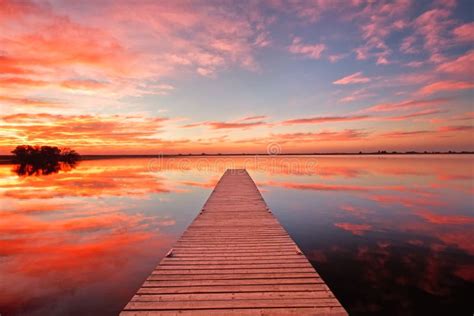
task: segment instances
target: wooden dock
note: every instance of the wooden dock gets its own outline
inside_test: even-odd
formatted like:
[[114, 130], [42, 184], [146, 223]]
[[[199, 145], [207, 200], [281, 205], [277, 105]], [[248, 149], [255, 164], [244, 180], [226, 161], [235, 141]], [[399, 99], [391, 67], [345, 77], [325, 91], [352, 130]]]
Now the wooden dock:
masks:
[[120, 314], [121, 316], [170, 315], [348, 315], [344, 309], [327, 286], [268, 208], [252, 179], [244, 169], [232, 169], [225, 172], [199, 214], [177, 242], [171, 251], [160, 263]]

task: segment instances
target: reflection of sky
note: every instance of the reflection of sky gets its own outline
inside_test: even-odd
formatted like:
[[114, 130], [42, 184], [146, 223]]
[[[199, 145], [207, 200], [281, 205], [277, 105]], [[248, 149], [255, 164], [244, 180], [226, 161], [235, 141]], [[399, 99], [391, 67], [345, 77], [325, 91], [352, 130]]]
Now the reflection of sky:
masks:
[[0, 166], [0, 191], [2, 210], [0, 221], [0, 252], [4, 259], [0, 266], [1, 309], [5, 311], [25, 311], [29, 314], [62, 314], [74, 311], [80, 314], [96, 312], [113, 314], [123, 306], [156, 264], [195, 216], [226, 167], [246, 167], [276, 215], [350, 312], [425, 312], [431, 309], [437, 312], [468, 308], [466, 293], [472, 292], [474, 277], [474, 253], [472, 200], [473, 186], [472, 156], [375, 157], [369, 156], [325, 157], [245, 157], [219, 158], [203, 157], [160, 160], [130, 159], [84, 161], [76, 169], [40, 177], [18, 177], [11, 172], [12, 166]]

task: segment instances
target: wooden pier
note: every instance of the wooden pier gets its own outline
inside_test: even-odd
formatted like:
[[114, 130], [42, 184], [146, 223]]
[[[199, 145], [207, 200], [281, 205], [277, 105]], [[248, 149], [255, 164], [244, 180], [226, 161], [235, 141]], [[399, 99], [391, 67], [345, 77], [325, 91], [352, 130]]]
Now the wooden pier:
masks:
[[344, 309], [327, 286], [268, 208], [256, 186], [245, 169], [232, 169], [225, 172], [200, 213], [167, 255], [156, 268], [122, 311], [121, 316], [170, 315], [348, 315]]

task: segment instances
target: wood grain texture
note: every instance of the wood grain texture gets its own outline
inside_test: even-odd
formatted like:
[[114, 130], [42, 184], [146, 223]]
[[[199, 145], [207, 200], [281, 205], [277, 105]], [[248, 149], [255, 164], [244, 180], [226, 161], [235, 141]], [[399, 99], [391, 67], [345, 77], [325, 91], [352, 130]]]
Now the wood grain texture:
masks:
[[242, 169], [230, 169], [225, 172], [199, 214], [175, 245], [170, 256], [164, 258], [147, 279], [137, 293], [125, 307], [121, 316], [168, 315], [347, 315], [345, 310], [291, 238], [272, 214], [247, 171]]

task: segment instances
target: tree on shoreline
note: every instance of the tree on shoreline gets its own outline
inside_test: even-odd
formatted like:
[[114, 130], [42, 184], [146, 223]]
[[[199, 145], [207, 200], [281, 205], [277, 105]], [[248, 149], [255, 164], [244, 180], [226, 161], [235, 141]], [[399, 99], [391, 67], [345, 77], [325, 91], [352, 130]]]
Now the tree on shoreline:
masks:
[[80, 155], [74, 150], [67, 148], [61, 149], [55, 146], [42, 146], [20, 145], [15, 148], [12, 152], [14, 155], [13, 161], [18, 164], [14, 171], [19, 175], [45, 175], [59, 172], [59, 170], [72, 169], [80, 159]]
[[23, 145], [19, 145], [11, 152], [14, 154], [14, 158], [15, 162], [19, 163], [42, 164], [65, 162], [69, 163], [76, 162], [80, 159], [80, 155], [75, 151], [69, 148], [65, 148], [61, 149], [55, 146], [39, 146]]

